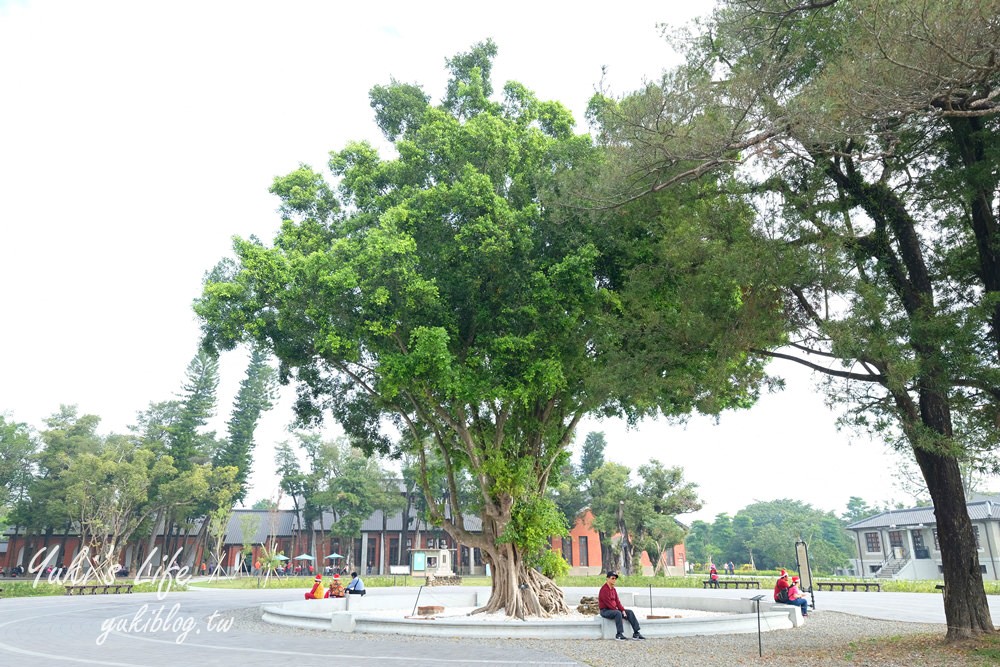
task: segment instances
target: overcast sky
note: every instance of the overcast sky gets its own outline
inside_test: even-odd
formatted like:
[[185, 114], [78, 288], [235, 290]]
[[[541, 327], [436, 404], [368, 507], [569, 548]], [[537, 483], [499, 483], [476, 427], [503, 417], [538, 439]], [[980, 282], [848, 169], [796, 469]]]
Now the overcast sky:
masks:
[[[272, 238], [278, 225], [277, 200], [267, 193], [271, 180], [304, 162], [322, 168], [329, 153], [356, 139], [380, 140], [366, 95], [372, 85], [397, 80], [422, 84], [437, 101], [445, 83], [444, 60], [491, 36], [500, 48], [494, 69], [495, 81], [519, 80], [544, 99], [557, 99], [572, 109], [582, 127], [585, 104], [606, 71], [605, 86], [617, 94], [637, 88], [675, 60], [656, 24], [680, 24], [709, 6], [704, 0], [683, 3], [617, 2], [588, 13], [580, 3], [520, 2], [481, 5], [465, 2], [177, 2], [0, 0], [0, 286], [4, 316], [0, 331], [0, 414], [37, 426], [63, 402], [102, 417], [103, 431], [123, 431], [150, 402], [169, 399], [180, 389], [187, 364], [196, 351], [199, 331], [191, 309], [205, 271], [230, 252], [232, 235]], [[700, 418], [683, 428], [652, 422], [628, 433], [620, 423], [583, 424], [578, 441], [590, 430], [604, 430], [610, 445], [606, 458], [634, 468], [652, 458], [685, 468], [689, 480], [698, 483], [706, 507], [694, 519], [735, 512], [752, 501], [788, 497], [841, 513], [849, 497], [910, 502], [892, 484], [890, 473], [899, 460], [881, 445], [840, 434], [808, 375], [785, 366], [773, 370], [792, 373], [789, 389], [746, 412], [723, 416], [719, 424]], [[289, 391], [262, 424], [250, 501], [276, 494], [271, 451], [291, 419]], [[222, 359], [220, 433], [246, 361], [234, 352]]]

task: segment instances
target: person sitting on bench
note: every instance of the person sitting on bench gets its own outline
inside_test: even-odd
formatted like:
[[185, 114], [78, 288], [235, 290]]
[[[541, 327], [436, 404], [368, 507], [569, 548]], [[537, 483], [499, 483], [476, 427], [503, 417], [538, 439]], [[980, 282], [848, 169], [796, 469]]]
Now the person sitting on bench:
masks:
[[352, 579], [346, 588], [346, 593], [354, 595], [360, 595], [364, 596], [366, 594], [365, 590], [365, 586], [362, 580], [356, 571], [351, 573]]
[[641, 635], [638, 621], [633, 611], [625, 608], [620, 601], [615, 586], [619, 575], [614, 571], [608, 571], [606, 582], [599, 591], [598, 604], [601, 617], [616, 621], [616, 634], [615, 639], [626, 641], [627, 637], [623, 634], [623, 617], [628, 620], [633, 630], [632, 638], [637, 640], [646, 639]]
[[807, 616], [809, 607], [808, 600], [799, 589], [799, 582], [800, 580], [798, 576], [793, 576], [791, 579], [791, 584], [788, 590], [788, 604], [799, 605], [803, 617]]
[[341, 583], [339, 574], [334, 574], [333, 578], [328, 590], [327, 596], [331, 598], [343, 598], [345, 595], [345, 590]]
[[304, 594], [306, 600], [315, 599], [323, 599], [325, 596], [323, 589], [322, 580], [322, 575], [316, 575], [312, 589], [308, 592]]

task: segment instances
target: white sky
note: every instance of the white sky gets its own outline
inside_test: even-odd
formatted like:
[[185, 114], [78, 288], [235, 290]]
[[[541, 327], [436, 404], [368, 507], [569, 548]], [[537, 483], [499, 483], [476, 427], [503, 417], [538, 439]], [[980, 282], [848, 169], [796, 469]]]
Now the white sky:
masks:
[[[323, 168], [329, 152], [354, 139], [380, 140], [366, 95], [372, 85], [395, 79], [420, 84], [438, 100], [445, 82], [444, 60], [491, 36], [499, 46], [494, 81], [519, 80], [544, 99], [557, 99], [572, 109], [578, 121], [606, 65], [611, 91], [627, 93], [674, 61], [655, 24], [678, 24], [710, 6], [706, 0], [677, 3], [621, 1], [587, 13], [579, 3], [509, 1], [505, 3], [432, 2], [184, 1], [161, 2], [0, 0], [0, 294], [5, 315], [0, 330], [0, 413], [37, 426], [63, 402], [102, 417], [105, 431], [122, 431], [149, 402], [170, 399], [179, 389], [200, 333], [191, 309], [205, 271], [230, 252], [232, 235], [256, 235], [269, 242], [278, 225], [277, 201], [266, 192], [272, 179], [304, 163]], [[579, 434], [604, 429], [610, 446], [606, 457], [634, 468], [652, 458], [685, 468], [688, 479], [699, 484], [706, 509], [686, 520], [733, 512], [756, 500], [791, 497], [840, 513], [852, 494], [874, 501], [900, 497], [889, 476], [898, 459], [873, 443], [850, 444], [804, 373], [796, 372], [788, 390], [745, 413], [724, 415], [719, 425], [697, 418], [686, 429], [653, 422], [627, 434], [619, 423], [585, 424]], [[275, 494], [271, 446], [287, 436], [291, 392], [262, 423], [250, 501]], [[221, 433], [245, 364], [235, 353], [224, 357], [219, 427]]]

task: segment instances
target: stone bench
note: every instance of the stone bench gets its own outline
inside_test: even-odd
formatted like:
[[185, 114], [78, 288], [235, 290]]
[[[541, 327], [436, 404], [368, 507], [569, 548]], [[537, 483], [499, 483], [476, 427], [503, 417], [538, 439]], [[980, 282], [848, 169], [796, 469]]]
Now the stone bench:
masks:
[[727, 589], [731, 587], [737, 589], [743, 588], [750, 589], [760, 589], [760, 582], [756, 580], [703, 580], [703, 588], [725, 588]]
[[840, 591], [844, 591], [850, 586], [853, 592], [862, 589], [867, 592], [873, 588], [880, 593], [881, 588], [879, 582], [816, 582], [816, 586], [818, 590], [822, 590], [827, 589], [832, 591], [837, 587]]

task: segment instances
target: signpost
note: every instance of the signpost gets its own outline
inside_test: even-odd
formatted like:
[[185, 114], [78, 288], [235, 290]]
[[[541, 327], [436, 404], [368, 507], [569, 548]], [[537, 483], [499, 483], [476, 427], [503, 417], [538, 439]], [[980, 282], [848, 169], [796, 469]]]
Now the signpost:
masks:
[[765, 597], [764, 593], [750, 598], [751, 600], [756, 602], [757, 613], [758, 629], [758, 639], [759, 657], [762, 657], [762, 636], [760, 614], [760, 606], [761, 600]]
[[807, 544], [801, 538], [795, 543], [796, 552], [797, 568], [799, 573], [801, 590], [810, 592], [811, 603], [812, 609], [816, 608], [813, 582]]

